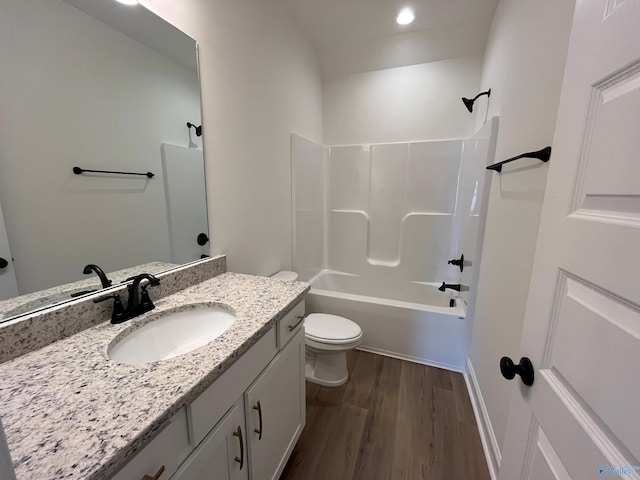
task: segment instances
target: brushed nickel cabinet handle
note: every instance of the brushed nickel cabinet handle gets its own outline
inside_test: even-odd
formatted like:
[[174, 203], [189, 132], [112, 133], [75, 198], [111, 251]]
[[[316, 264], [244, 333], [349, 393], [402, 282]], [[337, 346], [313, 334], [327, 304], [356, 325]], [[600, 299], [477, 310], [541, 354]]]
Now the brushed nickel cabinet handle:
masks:
[[299, 319], [295, 324], [291, 325], [288, 326], [289, 333], [290, 332], [291, 332], [297, 328], [304, 320], [304, 315], [296, 317]]
[[234, 436], [239, 437], [240, 447], [240, 457], [235, 456], [235, 461], [239, 463], [240, 463], [240, 470], [242, 470], [244, 462], [244, 445], [242, 431], [241, 426], [238, 426], [237, 430], [233, 433]]
[[256, 406], [253, 407], [253, 409], [258, 411], [259, 417], [259, 429], [254, 429], [254, 433], [258, 433], [259, 437], [258, 440], [261, 440], [262, 436], [263, 425], [262, 414], [261, 404], [259, 400]]
[[165, 471], [165, 467], [163, 464], [154, 476], [144, 475], [141, 480], [159, 480], [161, 476], [164, 472]]

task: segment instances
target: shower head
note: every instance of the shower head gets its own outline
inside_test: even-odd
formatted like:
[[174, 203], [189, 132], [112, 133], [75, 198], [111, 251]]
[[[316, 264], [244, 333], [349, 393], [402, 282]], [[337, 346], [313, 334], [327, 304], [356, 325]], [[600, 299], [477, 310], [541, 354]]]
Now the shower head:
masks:
[[470, 113], [474, 110], [473, 109], [474, 100], [473, 100], [466, 98], [463, 97], [462, 100], [467, 109]]
[[198, 126], [189, 122], [186, 124], [189, 130], [192, 126], [195, 130], [195, 132], [196, 136], [200, 137], [202, 134], [202, 125]]
[[462, 100], [465, 106], [470, 113], [473, 112], [473, 107], [474, 103], [479, 97], [483, 95], [487, 95], [489, 97], [491, 93], [491, 89], [488, 90], [477, 95], [472, 99], [467, 99], [469, 98], [462, 97]]

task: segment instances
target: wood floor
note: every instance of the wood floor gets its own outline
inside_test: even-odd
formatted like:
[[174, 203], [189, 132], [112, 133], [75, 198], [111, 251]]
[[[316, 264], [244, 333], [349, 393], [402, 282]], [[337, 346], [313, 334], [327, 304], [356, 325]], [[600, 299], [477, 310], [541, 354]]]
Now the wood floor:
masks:
[[326, 388], [307, 382], [307, 421], [305, 429], [282, 475], [280, 480], [403, 480], [490, 480], [468, 394], [461, 374], [359, 351], [348, 353], [349, 382], [339, 388]]

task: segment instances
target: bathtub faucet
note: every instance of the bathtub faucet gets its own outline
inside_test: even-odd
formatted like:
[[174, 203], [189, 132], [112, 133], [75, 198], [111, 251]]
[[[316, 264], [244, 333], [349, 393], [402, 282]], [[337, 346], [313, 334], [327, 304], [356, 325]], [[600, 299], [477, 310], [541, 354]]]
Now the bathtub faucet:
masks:
[[468, 291], [469, 287], [464, 285], [458, 284], [446, 284], [444, 281], [441, 286], [437, 289], [443, 292], [447, 289], [450, 289], [458, 291]]

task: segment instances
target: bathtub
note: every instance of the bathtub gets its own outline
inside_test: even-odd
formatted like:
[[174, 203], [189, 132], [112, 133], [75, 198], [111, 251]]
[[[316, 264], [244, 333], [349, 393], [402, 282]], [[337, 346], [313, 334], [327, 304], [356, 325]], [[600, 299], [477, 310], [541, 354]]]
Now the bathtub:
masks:
[[310, 280], [312, 288], [306, 299], [307, 313], [328, 313], [343, 316], [357, 323], [363, 331], [363, 341], [358, 349], [457, 371], [463, 371], [466, 360], [466, 317], [465, 303], [457, 298], [455, 307], [450, 307], [450, 300], [456, 298], [449, 292], [439, 292], [436, 284], [401, 281], [378, 278], [370, 279], [362, 276], [332, 271], [322, 271]]

